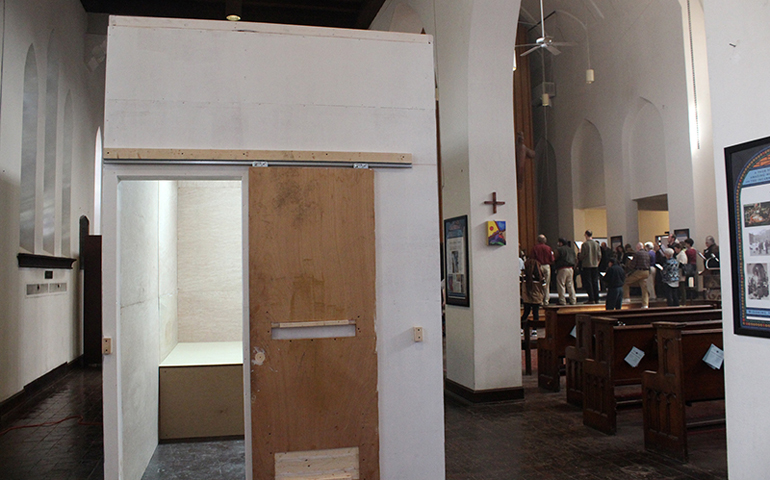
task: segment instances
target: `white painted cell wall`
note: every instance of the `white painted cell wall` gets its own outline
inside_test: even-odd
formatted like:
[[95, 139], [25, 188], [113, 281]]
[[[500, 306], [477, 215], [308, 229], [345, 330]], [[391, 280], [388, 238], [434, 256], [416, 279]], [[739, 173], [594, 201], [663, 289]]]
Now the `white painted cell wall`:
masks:
[[[770, 19], [770, 7], [758, 2], [724, 2], [705, 0], [705, 12], [709, 70], [714, 121], [714, 162], [716, 169], [717, 196], [722, 275], [722, 285], [728, 286], [732, 283], [729, 234], [724, 148], [770, 135], [767, 127], [770, 122], [770, 91], [764, 88], [745, 89], [745, 85], [764, 85], [766, 76], [770, 69], [768, 50], [770, 43], [770, 32], [766, 27]], [[744, 480], [766, 478], [770, 468], [770, 457], [766, 454], [770, 443], [770, 416], [766, 408], [770, 386], [770, 379], [762, 373], [764, 366], [770, 363], [769, 339], [734, 335], [733, 306], [735, 302], [731, 288], [722, 288], [723, 310], [725, 314], [724, 331], [725, 356], [724, 360], [727, 416], [727, 461], [729, 479]]]
[[241, 188], [240, 182], [186, 182], [179, 182], [178, 250], [179, 258], [177, 275], [179, 292], [178, 342], [219, 342], [242, 341], [242, 301]]
[[[106, 96], [105, 147], [314, 150], [412, 153], [414, 165], [411, 169], [375, 171], [375, 206], [377, 273], [377, 345], [379, 372], [380, 460], [382, 479], [444, 479], [443, 400], [439, 263], [433, 53], [430, 36], [238, 23], [148, 19], [112, 18], [109, 35]], [[105, 439], [107, 473], [119, 468], [120, 439]], [[425, 342], [416, 345], [412, 339], [412, 326], [425, 327]], [[110, 406], [105, 405], [105, 423], [121, 428]], [[146, 463], [146, 459], [130, 458], [122, 451], [123, 473], [128, 472], [127, 462]], [[107, 227], [114, 223], [104, 220], [106, 245], [112, 245]], [[113, 205], [104, 217], [115, 215]], [[104, 261], [115, 261], [109, 253]]]
[[[30, 46], [34, 47], [38, 77], [39, 104], [38, 111], [36, 213], [39, 220], [43, 210], [43, 169], [46, 117], [46, 84], [48, 49], [51, 43], [58, 48], [59, 60], [57, 122], [57, 180], [55, 188], [56, 216], [54, 223], [54, 255], [62, 255], [63, 221], [61, 208], [64, 191], [62, 184], [62, 170], [65, 98], [71, 94], [73, 132], [72, 143], [71, 205], [69, 223], [69, 251], [74, 258], [78, 256], [78, 224], [81, 214], [92, 218], [94, 142], [101, 115], [99, 67], [92, 73], [84, 63], [91, 58], [83, 52], [88, 19], [78, 0], [5, 0], [0, 2], [3, 29], [1, 87], [2, 116], [0, 120], [0, 257], [0, 361], [0, 402], [22, 391], [23, 387], [55, 368], [78, 357], [82, 351], [78, 301], [80, 277], [78, 269], [55, 271], [53, 280], [46, 280], [41, 269], [19, 269], [17, 259], [20, 248], [20, 199], [22, 120], [25, 62]], [[26, 283], [67, 283], [67, 292], [35, 297], [26, 297]], [[35, 244], [40, 247], [29, 253], [42, 254], [42, 222], [38, 220]]]
[[[119, 283], [120, 287], [119, 308], [121, 319], [119, 335], [115, 337], [115, 349], [120, 349], [120, 367], [122, 372], [121, 409], [124, 434], [123, 450], [125, 457], [123, 479], [140, 479], [158, 441], [158, 408], [159, 388], [158, 369], [160, 350], [160, 269], [159, 186], [159, 181], [128, 181], [121, 184], [118, 194], [119, 216], [118, 230], [121, 249]], [[105, 423], [106, 428], [112, 427]]]

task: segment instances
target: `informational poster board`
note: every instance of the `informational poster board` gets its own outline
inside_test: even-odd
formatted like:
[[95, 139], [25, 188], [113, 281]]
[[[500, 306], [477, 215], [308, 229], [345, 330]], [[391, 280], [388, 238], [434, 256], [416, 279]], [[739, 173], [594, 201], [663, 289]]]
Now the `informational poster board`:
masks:
[[726, 171], [731, 241], [732, 275], [733, 285], [735, 334], [770, 337], [770, 292], [768, 288], [768, 272], [770, 268], [770, 137], [725, 148]]
[[446, 273], [446, 304], [470, 307], [469, 283], [468, 234], [468, 215], [444, 220], [445, 261]]

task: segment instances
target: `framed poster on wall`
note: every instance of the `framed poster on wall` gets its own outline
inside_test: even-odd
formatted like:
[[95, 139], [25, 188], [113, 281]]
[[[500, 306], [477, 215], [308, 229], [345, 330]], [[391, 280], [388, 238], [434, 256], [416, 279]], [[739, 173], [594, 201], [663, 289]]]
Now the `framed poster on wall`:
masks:
[[468, 217], [465, 215], [444, 220], [445, 267], [446, 275], [446, 304], [451, 305], [470, 307], [469, 285], [468, 230]]
[[725, 148], [726, 176], [727, 181], [730, 234], [732, 246], [731, 252], [733, 285], [734, 323], [736, 334], [765, 337], [770, 337], [770, 293], [768, 289], [768, 276], [770, 261], [770, 137]]
[[689, 238], [689, 229], [675, 229], [674, 231], [674, 235], [678, 243], [683, 244], [686, 239]]
[[611, 236], [610, 241], [610, 247], [613, 251], [619, 246], [623, 247], [623, 236], [621, 235], [619, 236]]

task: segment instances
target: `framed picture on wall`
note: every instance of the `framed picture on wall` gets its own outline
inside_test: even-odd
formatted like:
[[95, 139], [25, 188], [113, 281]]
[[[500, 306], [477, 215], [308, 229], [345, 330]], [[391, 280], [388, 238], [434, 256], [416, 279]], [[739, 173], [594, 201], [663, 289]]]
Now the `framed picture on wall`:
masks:
[[623, 246], [623, 239], [622, 235], [620, 236], [611, 236], [610, 239], [610, 247], [613, 251], [617, 246]]
[[770, 137], [725, 148], [725, 154], [731, 248], [734, 320], [735, 333], [739, 335], [770, 337], [770, 292], [768, 288], [768, 274], [770, 270]]
[[444, 263], [446, 274], [446, 304], [451, 305], [470, 307], [469, 280], [469, 256], [468, 217], [465, 215], [444, 220], [444, 233], [445, 255]]
[[678, 243], [683, 244], [686, 239], [689, 238], [689, 229], [675, 229], [674, 231], [674, 235]]

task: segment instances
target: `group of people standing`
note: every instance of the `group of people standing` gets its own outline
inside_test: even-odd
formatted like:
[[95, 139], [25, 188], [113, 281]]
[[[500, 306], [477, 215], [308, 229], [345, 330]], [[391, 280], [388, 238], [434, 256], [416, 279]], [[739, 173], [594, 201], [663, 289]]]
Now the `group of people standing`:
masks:
[[[532, 311], [534, 320], [538, 320], [539, 305], [549, 305], [551, 275], [555, 272], [559, 305], [576, 304], [574, 280], [575, 269], [579, 268], [583, 286], [588, 296], [586, 303], [599, 303], [599, 293], [603, 286], [607, 291], [605, 306], [608, 310], [621, 308], [623, 298], [630, 298], [630, 287], [640, 287], [643, 308], [648, 308], [650, 297], [664, 296], [669, 306], [678, 306], [686, 297], [688, 283], [696, 276], [697, 251], [693, 248], [694, 242], [690, 237], [681, 243], [672, 235], [668, 237], [666, 246], [655, 245], [651, 242], [637, 243], [636, 248], [618, 246], [613, 253], [605, 243], [600, 244], [593, 239], [591, 230], [585, 230], [585, 240], [577, 253], [571, 242], [559, 237], [555, 251], [548, 246], [546, 236], [538, 235], [537, 242], [526, 262], [522, 259], [522, 300], [524, 304], [524, 320]], [[712, 236], [706, 238], [706, 248], [703, 254], [705, 260], [718, 258], [720, 252]], [[600, 283], [600, 271], [603, 276]]]

